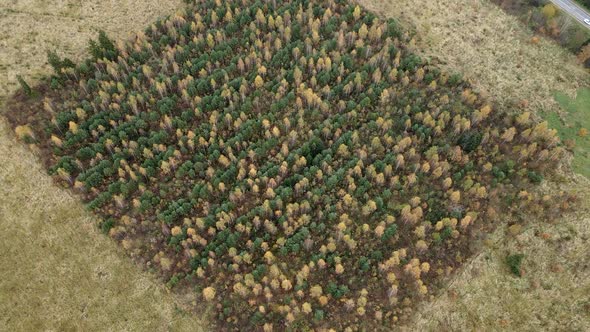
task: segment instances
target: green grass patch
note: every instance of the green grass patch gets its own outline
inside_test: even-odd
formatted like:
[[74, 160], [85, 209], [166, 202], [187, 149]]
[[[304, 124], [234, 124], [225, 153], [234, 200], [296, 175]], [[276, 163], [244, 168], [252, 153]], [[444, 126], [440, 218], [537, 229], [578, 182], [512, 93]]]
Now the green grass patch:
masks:
[[590, 178], [590, 135], [584, 135], [584, 129], [590, 132], [590, 88], [582, 88], [577, 91], [575, 99], [571, 98], [562, 92], [556, 92], [553, 96], [567, 114], [563, 117], [555, 113], [551, 113], [545, 114], [545, 118], [549, 123], [551, 127], [557, 129], [560, 137], [564, 142], [570, 141], [576, 143], [573, 149], [574, 155], [573, 167], [576, 172]]
[[524, 256], [523, 254], [513, 254], [506, 257], [506, 263], [510, 270], [513, 274], [520, 277], [522, 275], [522, 271], [521, 267]]

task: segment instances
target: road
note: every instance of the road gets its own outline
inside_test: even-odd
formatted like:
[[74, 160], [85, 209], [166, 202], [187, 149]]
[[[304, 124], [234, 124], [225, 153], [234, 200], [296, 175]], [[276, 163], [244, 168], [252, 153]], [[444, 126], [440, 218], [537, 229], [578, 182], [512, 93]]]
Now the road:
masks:
[[590, 13], [589, 13], [579, 5], [572, 0], [551, 0], [554, 4], [570, 15], [578, 21], [587, 28], [590, 29], [590, 25], [584, 22], [585, 18], [586, 19], [590, 20]]

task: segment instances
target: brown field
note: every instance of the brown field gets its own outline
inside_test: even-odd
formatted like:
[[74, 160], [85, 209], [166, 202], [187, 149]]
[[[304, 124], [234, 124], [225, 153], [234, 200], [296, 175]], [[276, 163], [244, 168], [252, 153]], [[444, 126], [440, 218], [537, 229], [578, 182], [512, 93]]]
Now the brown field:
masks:
[[[160, 280], [136, 266], [112, 241], [97, 230], [94, 216], [83, 208], [82, 204], [66, 190], [56, 187], [27, 147], [16, 141], [6, 122], [0, 119], [0, 253], [0, 331], [170, 331], [200, 331], [204, 325], [197, 317], [181, 309], [186, 300], [181, 300], [169, 293]], [[16, 89], [16, 74], [21, 74], [31, 85], [39, 76], [50, 72], [46, 62], [46, 50], [54, 50], [73, 59], [84, 57], [87, 40], [95, 37], [99, 28], [106, 30], [112, 36], [123, 37], [135, 30], [142, 29], [157, 17], [173, 13], [182, 3], [176, 0], [108, 1], [7, 0], [0, 3], [0, 99]]]
[[[0, 253], [0, 327], [1, 331], [72, 330], [122, 330], [139, 331], [194, 330], [204, 325], [195, 316], [178, 309], [186, 300], [167, 293], [161, 282], [132, 263], [114, 243], [97, 231], [92, 215], [68, 192], [55, 186], [43, 170], [33, 154], [21, 143], [17, 143], [5, 122], [0, 120]], [[589, 180], [565, 172], [562, 178], [544, 189], [554, 191], [558, 187], [578, 193], [581, 204], [573, 213], [550, 223], [536, 223], [534, 219], [513, 236], [504, 226], [488, 237], [482, 252], [464, 267], [449, 283], [448, 291], [422, 305], [411, 330], [590, 330], [590, 249], [590, 205]], [[477, 88], [505, 107], [527, 99], [531, 111], [560, 111], [551, 94], [554, 89], [571, 94], [579, 87], [590, 84], [590, 75], [575, 63], [575, 58], [551, 41], [543, 40], [537, 45], [530, 44], [531, 35], [525, 27], [486, 0], [361, 0], [361, 4], [383, 15], [401, 16], [406, 26], [415, 28], [420, 37], [416, 44], [418, 52], [439, 61], [445, 69], [464, 73]], [[100, 1], [63, 0], [6, 0], [0, 7], [0, 101], [16, 88], [16, 74], [20, 74], [30, 83], [49, 71], [46, 61], [46, 50], [54, 50], [75, 60], [84, 56], [87, 39], [95, 37], [99, 28], [118, 38], [144, 27], [158, 16], [173, 13], [181, 4], [180, 0]], [[512, 277], [504, 265], [505, 255], [516, 252], [525, 254], [523, 278]]]

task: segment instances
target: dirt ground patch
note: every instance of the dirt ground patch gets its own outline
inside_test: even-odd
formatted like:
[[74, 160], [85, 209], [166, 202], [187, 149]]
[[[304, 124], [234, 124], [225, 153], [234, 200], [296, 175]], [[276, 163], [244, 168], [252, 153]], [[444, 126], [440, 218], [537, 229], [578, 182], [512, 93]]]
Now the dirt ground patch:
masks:
[[[16, 141], [5, 120], [0, 119], [0, 253], [0, 331], [97, 331], [104, 330], [127, 331], [200, 331], [204, 325], [197, 317], [184, 311], [181, 304], [186, 300], [171, 295], [154, 275], [140, 270], [110, 239], [99, 232], [93, 215], [85, 209], [78, 199], [66, 191], [55, 186], [35, 156], [21, 143]], [[57, 50], [59, 54], [77, 60], [84, 56], [88, 39], [95, 38], [99, 28], [118, 38], [145, 27], [159, 16], [171, 14], [183, 4], [178, 0], [107, 1], [7, 0], [0, 5], [0, 101], [17, 88], [16, 75], [20, 73], [31, 85], [42, 75], [48, 73], [50, 69], [46, 63], [46, 50]]]
[[[550, 330], [590, 330], [590, 261], [588, 241], [590, 237], [590, 197], [589, 182], [586, 178], [569, 172], [562, 174], [558, 184], [545, 185], [547, 190], [563, 190], [576, 193], [580, 199], [580, 204], [572, 213], [550, 223], [530, 221], [513, 237], [505, 223], [487, 238], [481, 253], [470, 261], [449, 283], [448, 291], [429, 302], [424, 303], [409, 330], [441, 330], [456, 331], [479, 330], [520, 330], [527, 331]], [[532, 33], [515, 18], [508, 15], [487, 0], [400, 0], [392, 1], [360, 0], [361, 5], [382, 15], [401, 18], [403, 24], [416, 30], [418, 34], [416, 45], [417, 52], [440, 63], [448, 71], [462, 73], [482, 93], [489, 96], [500, 106], [508, 109], [526, 99], [528, 106], [513, 108], [517, 112], [525, 108], [537, 114], [553, 112], [562, 117], [566, 115], [553, 98], [554, 91], [561, 91], [573, 97], [577, 88], [590, 84], [590, 75], [576, 61], [575, 57], [550, 40], [541, 39], [538, 44], [531, 43]], [[523, 266], [525, 274], [522, 278], [512, 277], [505, 264], [506, 255], [520, 253], [525, 255]]]

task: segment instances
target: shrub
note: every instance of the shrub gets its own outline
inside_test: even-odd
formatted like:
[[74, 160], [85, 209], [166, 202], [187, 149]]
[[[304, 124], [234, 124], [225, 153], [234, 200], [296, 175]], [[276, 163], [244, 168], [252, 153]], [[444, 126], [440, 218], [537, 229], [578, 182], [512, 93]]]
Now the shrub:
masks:
[[22, 77], [23, 76], [17, 75], [16, 78], [24, 92], [27, 96], [31, 96], [32, 94], [32, 89]]
[[524, 258], [524, 254], [511, 254], [506, 257], [506, 263], [510, 270], [513, 274], [520, 277], [522, 274], [522, 267], [521, 269], [522, 262]]

